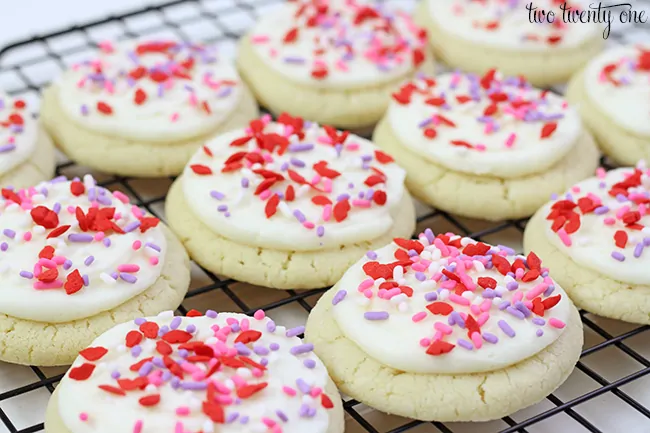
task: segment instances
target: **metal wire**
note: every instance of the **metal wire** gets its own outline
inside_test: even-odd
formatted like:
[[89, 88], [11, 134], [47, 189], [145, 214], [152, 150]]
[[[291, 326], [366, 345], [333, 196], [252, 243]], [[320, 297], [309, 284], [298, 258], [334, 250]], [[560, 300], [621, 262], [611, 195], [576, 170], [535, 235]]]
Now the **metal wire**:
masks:
[[[12, 75], [12, 84], [8, 90], [11, 94], [36, 96], [47, 83], [30, 78], [30, 72], [45, 68], [53, 63], [60, 70], [66, 69], [66, 59], [97, 47], [96, 31], [108, 25], [117, 27], [117, 39], [133, 38], [170, 32], [177, 37], [186, 41], [197, 26], [207, 26], [209, 35], [200, 37], [204, 42], [228, 42], [238, 38], [244, 30], [233, 27], [233, 17], [245, 14], [251, 23], [258, 17], [259, 11], [281, 0], [176, 0], [163, 4], [108, 17], [13, 43], [0, 49], [0, 79], [5, 74]], [[584, 350], [576, 368], [599, 385], [596, 389], [564, 402], [553, 393], [546, 398], [553, 407], [526, 419], [517, 421], [510, 417], [501, 419], [508, 426], [499, 433], [528, 432], [527, 428], [560, 414], [566, 414], [587, 431], [598, 433], [605, 433], [576, 411], [579, 405], [605, 394], [611, 394], [634, 410], [650, 424], [650, 408], [620, 389], [625, 385], [650, 375], [650, 360], [630, 347], [628, 340], [642, 334], [650, 338], [650, 326], [639, 326], [617, 336], [612, 335], [596, 323], [587, 312], [580, 311], [584, 326], [602, 338], [601, 342]], [[239, 310], [250, 314], [259, 309], [272, 311], [288, 305], [297, 304], [309, 313], [310, 306], [325, 289], [283, 292], [285, 296], [264, 305], [252, 305], [232, 288], [238, 281], [222, 279], [203, 269], [210, 282], [189, 291], [179, 311], [183, 315], [190, 309], [187, 303], [204, 294], [222, 292]], [[435, 228], [442, 220], [444, 225], [453, 227], [456, 232], [479, 240], [514, 228], [521, 236], [527, 220], [507, 221], [474, 232], [462, 221], [444, 212], [432, 209], [418, 217], [418, 227], [429, 226]], [[641, 368], [626, 376], [610, 381], [584, 363], [584, 358], [611, 347], [617, 348], [640, 364]], [[23, 386], [0, 393], [0, 421], [10, 433], [26, 433], [43, 431], [42, 422], [19, 430], [1, 407], [4, 401], [44, 388], [51, 392], [63, 375], [48, 376], [39, 368], [31, 367], [39, 380]], [[126, 191], [137, 204], [158, 217], [163, 217], [157, 209], [165, 201], [165, 194], [145, 199], [135, 184], [138, 180], [119, 176], [113, 176], [101, 180], [101, 186]], [[370, 433], [384, 432], [391, 433], [407, 432], [422, 426], [423, 422], [407, 420], [389, 430], [375, 427], [363, 414], [365, 407], [355, 400], [345, 400], [344, 407], [351, 421]], [[57, 173], [65, 175], [79, 168], [72, 162], [66, 161], [58, 164]], [[79, 42], [69, 47], [57, 49], [57, 39], [73, 35]], [[137, 29], [130, 21], [152, 16], [156, 24]], [[437, 422], [428, 423], [441, 433], [455, 433], [452, 426]], [[624, 32], [613, 29], [610, 39], [615, 43], [626, 42]], [[190, 16], [177, 17], [175, 11], [178, 6], [190, 6]], [[19, 60], [11, 59], [26, 49], [38, 53]], [[650, 9], [650, 0], [638, 0], [642, 8]]]

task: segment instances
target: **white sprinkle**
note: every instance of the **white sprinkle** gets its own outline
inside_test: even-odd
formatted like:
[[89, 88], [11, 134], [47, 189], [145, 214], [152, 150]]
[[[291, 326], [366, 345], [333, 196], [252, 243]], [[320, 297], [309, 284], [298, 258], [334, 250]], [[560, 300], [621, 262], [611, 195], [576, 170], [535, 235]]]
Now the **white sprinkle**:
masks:
[[109, 274], [102, 272], [100, 275], [100, 279], [105, 283], [111, 285], [112, 285], [116, 284], [116, 280], [113, 279]]
[[404, 272], [404, 268], [401, 266], [396, 266], [393, 271], [393, 279], [396, 280], [400, 280], [403, 278]]
[[445, 300], [448, 298], [449, 294], [450, 293], [448, 289], [442, 289], [438, 295], [438, 300], [444, 301]]
[[405, 302], [400, 302], [398, 306], [398, 311], [402, 312], [403, 313], [407, 312], [409, 309], [408, 304]]
[[481, 261], [475, 260], [474, 259], [473, 264], [474, 268], [479, 272], [481, 272], [485, 271], [485, 267], [483, 263]]
[[37, 225], [31, 229], [34, 234], [41, 234], [45, 233], [46, 230], [45, 227], [38, 225]]
[[420, 283], [420, 291], [427, 292], [432, 291], [430, 290], [434, 289], [437, 284], [436, 281], [432, 280], [425, 280], [424, 282]]
[[284, 217], [291, 218], [292, 216], [292, 212], [287, 203], [283, 201], [279, 203], [278, 208]]
[[462, 293], [461, 296], [471, 301], [474, 297], [474, 294], [470, 291], [469, 290]]
[[158, 314], [158, 317], [165, 318], [173, 318], [174, 316], [174, 311], [170, 310], [166, 310]]

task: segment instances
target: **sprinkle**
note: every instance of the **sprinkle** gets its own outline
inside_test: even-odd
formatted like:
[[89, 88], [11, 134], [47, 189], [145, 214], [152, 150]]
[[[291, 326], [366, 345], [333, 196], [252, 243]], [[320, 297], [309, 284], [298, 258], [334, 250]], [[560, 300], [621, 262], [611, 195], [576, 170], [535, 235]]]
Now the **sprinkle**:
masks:
[[390, 317], [388, 312], [367, 312], [365, 313], [364, 314], [364, 318], [367, 320], [375, 321], [382, 320], [386, 320]]

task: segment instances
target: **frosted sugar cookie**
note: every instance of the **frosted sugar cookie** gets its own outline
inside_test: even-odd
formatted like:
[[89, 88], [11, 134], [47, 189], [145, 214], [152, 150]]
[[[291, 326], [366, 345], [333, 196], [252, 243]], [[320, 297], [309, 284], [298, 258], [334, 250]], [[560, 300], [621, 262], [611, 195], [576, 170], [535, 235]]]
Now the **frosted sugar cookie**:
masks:
[[57, 388], [48, 405], [45, 426], [46, 433], [101, 433], [132, 432], [151, 433], [174, 432], [205, 432], [343, 433], [343, 408], [337, 391], [321, 361], [314, 354], [312, 344], [303, 344], [297, 336], [304, 327], [285, 330], [258, 311], [254, 318], [239, 314], [209, 312], [205, 316], [179, 317], [164, 314], [118, 325], [97, 338], [88, 348], [84, 349]]
[[11, 186], [17, 188], [30, 186], [53, 177], [55, 169], [55, 151], [50, 139], [29, 111], [26, 103], [23, 99], [9, 97], [0, 91], [0, 186]]
[[264, 16], [240, 42], [238, 64], [240, 72], [262, 105], [277, 114], [285, 112], [318, 122], [356, 131], [369, 130], [381, 117], [386, 110], [391, 92], [405, 79], [412, 77], [418, 71], [433, 72], [433, 61], [426, 48], [426, 32], [414, 25], [410, 17], [404, 12], [392, 12], [375, 2], [336, 0], [300, 0], [285, 3], [279, 10]]
[[240, 79], [233, 65], [219, 57], [215, 47], [169, 41], [147, 41], [116, 46], [109, 43], [103, 44], [97, 58], [73, 66], [45, 91], [41, 116], [56, 145], [76, 162], [98, 170], [129, 176], [163, 176], [179, 174], [195, 150], [213, 135], [244, 126], [259, 113], [252, 96]]
[[490, 220], [499, 220], [531, 216], [554, 193], [562, 192], [572, 184], [591, 175], [598, 165], [599, 155], [591, 137], [582, 126], [578, 113], [558, 95], [534, 88], [521, 78], [504, 78], [500, 73], [491, 70], [484, 75], [449, 73], [433, 78], [423, 76], [404, 85], [394, 95], [387, 113], [376, 129], [373, 138], [374, 142], [396, 158], [397, 162], [407, 171], [407, 188], [419, 199], [440, 209], [468, 217]]
[[436, 56], [452, 67], [481, 74], [494, 67], [498, 67], [507, 75], [523, 75], [536, 86], [544, 87], [566, 81], [591, 58], [601, 50], [604, 44], [602, 30], [597, 24], [587, 23], [572, 24], [563, 22], [560, 5], [564, 4], [576, 11], [585, 3], [580, 1], [562, 2], [551, 0], [540, 0], [532, 3], [538, 10], [553, 11], [556, 15], [554, 23], [530, 23], [529, 12], [526, 7], [531, 2], [520, 0], [422, 0], [415, 15], [416, 22], [428, 30], [430, 41]]
[[83, 180], [59, 178], [24, 190], [1, 189], [0, 205], [0, 361], [44, 366], [69, 364], [95, 337], [116, 324], [143, 315], [151, 315], [177, 307], [186, 293], [189, 283], [189, 261], [182, 246], [169, 230], [156, 218], [145, 214], [122, 193], [109, 191], [97, 185], [91, 176], [85, 176]]
[[647, 212], [650, 201], [650, 171], [642, 163], [636, 168], [620, 168], [606, 173], [601, 168], [596, 176], [576, 184], [564, 195], [555, 199], [540, 209], [527, 225], [524, 240], [524, 248], [536, 251], [550, 268], [558, 282], [564, 287], [576, 305], [598, 315], [636, 323], [650, 324], [650, 254], [646, 250], [650, 245], [650, 217]]
[[388, 244], [394, 236], [411, 236], [415, 227], [414, 206], [404, 186], [404, 173], [388, 155], [378, 149], [369, 141], [354, 135], [283, 114], [273, 123], [268, 116], [252, 122], [247, 129], [234, 131], [215, 138], [193, 156], [183, 174], [171, 187], [166, 202], [166, 214], [170, 225], [194, 260], [216, 274], [259, 285], [281, 289], [300, 289], [324, 287], [335, 283], [349, 266], [367, 251]]
[[328, 369], [332, 378], [342, 392], [380, 411], [426, 421], [482, 421], [500, 418], [540, 401], [564, 382], [578, 361], [583, 341], [582, 326], [578, 312], [560, 286], [552, 280], [536, 255], [519, 256], [507, 247], [496, 247], [450, 234], [436, 236], [428, 229], [417, 240], [395, 239], [394, 243], [371, 253], [350, 268], [339, 282], [322, 297], [310, 314], [306, 328], [306, 340], [314, 344], [316, 353]]
[[586, 126], [590, 129], [603, 152], [619, 163], [634, 166], [640, 159], [650, 159], [650, 43], [643, 46], [627, 46], [614, 48], [603, 53], [591, 61], [582, 72], [576, 74], [570, 82], [567, 91], [567, 97], [578, 109]]

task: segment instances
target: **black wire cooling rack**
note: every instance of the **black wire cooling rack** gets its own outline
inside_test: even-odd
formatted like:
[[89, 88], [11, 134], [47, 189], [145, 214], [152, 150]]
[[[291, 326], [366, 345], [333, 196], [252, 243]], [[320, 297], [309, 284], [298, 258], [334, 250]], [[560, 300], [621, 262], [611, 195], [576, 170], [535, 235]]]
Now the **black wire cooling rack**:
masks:
[[[596, 317], [582, 311], [581, 315], [585, 328], [585, 348], [575, 371], [565, 385], [538, 405], [492, 423], [425, 423], [381, 414], [352, 399], [345, 399], [346, 432], [395, 433], [408, 431], [412, 433], [439, 432], [445, 433], [530, 432], [650, 432], [650, 327], [625, 324]], [[109, 17], [20, 41], [0, 49], [0, 87], [15, 95], [20, 95], [37, 106], [40, 90], [66, 66], [84, 58], [103, 40], [145, 37], [168, 37], [219, 43], [226, 52], [232, 49], [237, 39], [258, 17], [281, 0], [177, 0], [160, 5]], [[190, 309], [253, 312], [261, 307], [271, 315], [281, 312], [297, 322], [303, 321], [323, 290], [293, 291], [263, 290], [214, 275], [192, 264], [192, 285], [179, 311], [184, 314]], [[0, 384], [0, 432], [25, 433], [41, 431], [46, 398], [40, 398], [40, 404], [27, 403], [26, 395], [43, 390], [47, 398], [61, 378], [63, 369], [16, 367], [27, 370], [28, 376], [17, 387]], [[419, 206], [418, 229], [430, 227], [436, 232], [452, 231], [491, 243], [507, 243], [520, 249], [525, 220], [491, 224], [456, 218], [443, 212]], [[163, 206], [166, 192], [173, 179], [145, 180], [98, 174], [95, 175], [103, 186], [121, 190], [150, 212], [164, 219]], [[647, 27], [618, 24], [613, 25], [610, 43], [650, 41], [650, 22]], [[56, 173], [70, 177], [85, 174], [88, 170], [62, 158]], [[650, 15], [650, 0], [636, 0], [633, 5]], [[412, 6], [412, 0], [387, 0], [400, 6]], [[626, 366], [615, 373], [611, 366]], [[13, 369], [4, 377], [15, 376]]]

